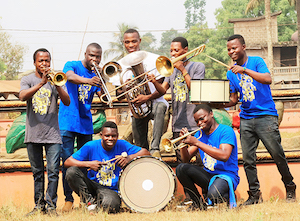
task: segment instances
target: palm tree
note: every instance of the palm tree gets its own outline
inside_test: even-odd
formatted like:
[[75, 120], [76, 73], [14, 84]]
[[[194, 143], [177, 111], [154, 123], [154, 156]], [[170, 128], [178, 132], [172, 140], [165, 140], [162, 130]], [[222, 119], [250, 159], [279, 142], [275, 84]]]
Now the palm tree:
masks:
[[118, 26], [119, 32], [113, 33], [113, 37], [115, 41], [116, 42], [109, 42], [110, 49], [105, 50], [103, 54], [104, 55], [104, 59], [108, 58], [110, 56], [116, 56], [111, 60], [117, 61], [124, 57], [127, 53], [125, 48], [123, 44], [123, 38], [124, 32], [130, 28], [137, 29], [137, 27], [133, 27], [128, 25], [124, 23], [120, 23], [122, 24], [118, 24]]
[[268, 60], [269, 68], [272, 78], [272, 86], [274, 83], [274, 75], [273, 71], [274, 67], [273, 62], [273, 47], [272, 43], [271, 26], [271, 13], [270, 0], [250, 0], [246, 8], [246, 13], [250, 10], [254, 9], [254, 8], [258, 7], [261, 2], [264, 1], [265, 7], [265, 12], [266, 26], [267, 38], [268, 56]]

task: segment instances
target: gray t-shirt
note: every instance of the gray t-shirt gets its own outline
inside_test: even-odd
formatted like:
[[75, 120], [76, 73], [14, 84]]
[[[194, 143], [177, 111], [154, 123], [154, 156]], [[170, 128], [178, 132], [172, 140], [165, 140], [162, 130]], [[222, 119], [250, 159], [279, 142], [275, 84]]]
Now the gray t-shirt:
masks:
[[[31, 98], [27, 100], [27, 114], [26, 119], [25, 138], [24, 143], [62, 143], [59, 127], [58, 120], [58, 107], [57, 103], [58, 97], [58, 93], [55, 86], [48, 83], [42, 86]], [[20, 91], [28, 89], [41, 82], [41, 78], [38, 78], [34, 73], [27, 76], [24, 76], [21, 80], [21, 87]], [[66, 92], [66, 88], [64, 85], [63, 88]]]
[[[192, 104], [189, 104], [189, 91], [187, 85], [183, 76], [181, 72], [175, 68], [172, 75], [163, 80], [168, 83], [171, 89], [172, 101], [172, 112], [173, 110], [172, 119], [172, 132], [180, 132], [183, 127], [186, 127], [190, 131], [194, 130], [198, 128], [193, 116], [193, 111], [196, 105]], [[205, 67], [203, 63], [197, 62], [189, 62], [185, 68], [192, 79], [204, 79], [205, 75]]]

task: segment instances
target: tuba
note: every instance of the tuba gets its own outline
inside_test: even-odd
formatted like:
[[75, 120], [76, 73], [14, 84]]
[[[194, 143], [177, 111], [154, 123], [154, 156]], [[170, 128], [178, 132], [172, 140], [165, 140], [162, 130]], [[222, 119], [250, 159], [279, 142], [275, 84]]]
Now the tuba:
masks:
[[[129, 68], [121, 75], [120, 80], [121, 85], [123, 85], [122, 89], [127, 92], [125, 96], [129, 104], [129, 106], [133, 116], [136, 118], [143, 118], [147, 116], [151, 113], [152, 109], [152, 103], [151, 101], [147, 101], [147, 102], [139, 106], [133, 105], [135, 104], [131, 101], [141, 94], [143, 95], [147, 95], [151, 94], [151, 92], [148, 84], [142, 84], [142, 82], [146, 80], [146, 76], [142, 78], [138, 77], [140, 75], [144, 73], [145, 73], [144, 67], [143, 65], [143, 61], [147, 56], [147, 52], [143, 51], [137, 51], [129, 54], [125, 57], [123, 58], [122, 63], [123, 64], [127, 66], [131, 66], [131, 68]], [[132, 70], [134, 76], [134, 80], [130, 80], [130, 82], [129, 83], [123, 82], [123, 78], [128, 71]]]

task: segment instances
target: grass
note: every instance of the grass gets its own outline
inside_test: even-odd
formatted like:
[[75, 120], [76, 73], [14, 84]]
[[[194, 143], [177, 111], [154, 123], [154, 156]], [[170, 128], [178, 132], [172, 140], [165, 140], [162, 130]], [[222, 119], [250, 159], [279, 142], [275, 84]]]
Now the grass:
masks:
[[108, 214], [104, 212], [100, 212], [94, 215], [89, 214], [86, 210], [77, 208], [71, 212], [62, 214], [59, 210], [59, 217], [52, 217], [45, 215], [38, 214], [31, 217], [24, 217], [24, 215], [32, 209], [27, 207], [26, 205], [18, 207], [11, 202], [8, 202], [7, 204], [0, 207], [0, 220], [46, 220], [44, 221], [53, 220], [58, 220], [65, 221], [74, 220], [97, 221], [101, 220], [110, 221], [137, 221], [160, 220], [172, 221], [181, 220], [188, 221], [201, 220], [210, 221], [217, 220], [215, 221], [226, 220], [247, 220], [251, 221], [266, 220], [300, 220], [299, 202], [287, 203], [283, 200], [275, 198], [261, 204], [232, 209], [228, 209], [223, 205], [216, 209], [212, 209], [207, 211], [202, 211], [182, 212], [176, 211], [172, 205], [163, 211], [150, 214], [145, 214], [130, 212], [124, 212], [117, 214]]

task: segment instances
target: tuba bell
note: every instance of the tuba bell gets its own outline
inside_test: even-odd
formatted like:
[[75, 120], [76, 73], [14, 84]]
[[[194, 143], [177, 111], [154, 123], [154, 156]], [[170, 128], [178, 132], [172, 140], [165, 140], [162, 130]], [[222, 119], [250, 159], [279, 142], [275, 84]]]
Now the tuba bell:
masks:
[[[140, 75], [146, 72], [145, 71], [143, 64], [143, 60], [147, 57], [147, 52], [143, 51], [137, 51], [129, 54], [125, 57], [123, 58], [122, 63], [123, 64], [127, 66], [131, 66], [131, 68], [128, 68], [122, 75], [120, 79], [120, 81], [123, 86], [123, 90], [129, 92], [125, 94], [125, 96], [129, 104], [129, 106], [133, 116], [136, 118], [143, 118], [147, 116], [151, 113], [152, 109], [152, 102], [148, 100], [147, 102], [139, 106], [133, 105], [135, 104], [131, 101], [141, 94], [143, 95], [147, 95], [151, 94], [151, 92], [148, 84], [142, 84], [143, 80], [144, 82], [146, 78], [146, 76], [142, 78], [138, 77]], [[134, 76], [134, 80], [131, 80], [129, 83], [123, 82], [123, 76], [130, 70], [132, 71]]]

